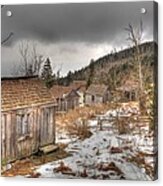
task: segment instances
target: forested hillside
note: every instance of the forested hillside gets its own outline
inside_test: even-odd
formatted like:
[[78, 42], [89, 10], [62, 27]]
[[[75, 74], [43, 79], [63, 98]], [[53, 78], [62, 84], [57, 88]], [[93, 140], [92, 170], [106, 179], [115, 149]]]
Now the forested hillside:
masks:
[[[138, 74], [136, 62], [135, 57], [136, 57], [135, 50], [136, 52], [135, 47], [133, 47], [117, 52], [111, 53], [100, 58], [96, 60], [91, 60], [89, 65], [84, 68], [81, 69], [74, 72], [69, 71], [69, 72], [66, 77], [62, 78], [60, 78], [60, 84], [68, 85], [74, 80], [86, 80], [88, 86], [92, 83], [100, 84], [102, 83], [109, 86], [113, 90], [118, 86], [122, 85], [126, 79], [136, 79], [138, 78]], [[154, 60], [155, 56], [153, 52], [157, 50], [157, 44], [153, 42], [147, 42], [139, 46], [140, 48], [140, 57], [142, 65], [143, 78], [143, 82], [146, 83], [146, 82], [151, 83], [153, 82], [153, 70]]]

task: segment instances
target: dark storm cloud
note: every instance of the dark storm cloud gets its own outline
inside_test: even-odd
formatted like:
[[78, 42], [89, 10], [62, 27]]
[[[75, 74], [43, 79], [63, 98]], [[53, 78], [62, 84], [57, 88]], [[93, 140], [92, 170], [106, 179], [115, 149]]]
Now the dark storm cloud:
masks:
[[[6, 45], [9, 45], [15, 41], [21, 39], [37, 39], [43, 42], [49, 43], [61, 41], [75, 41], [75, 42], [79, 41], [91, 43], [95, 43], [106, 42], [115, 43], [119, 44], [125, 40], [126, 33], [125, 33], [124, 29], [129, 23], [138, 24], [141, 17], [144, 24], [144, 29], [149, 37], [152, 35], [153, 2], [113, 2], [107, 3], [67, 4], [59, 4], [51, 5], [53, 4], [43, 5], [12, 5], [3, 7], [2, 12], [2, 41], [9, 33], [13, 31], [14, 35], [8, 44], [7, 42]], [[11, 10], [13, 13], [12, 17], [6, 17], [6, 10]], [[147, 13], [141, 16], [140, 9], [143, 7], [147, 9]]]

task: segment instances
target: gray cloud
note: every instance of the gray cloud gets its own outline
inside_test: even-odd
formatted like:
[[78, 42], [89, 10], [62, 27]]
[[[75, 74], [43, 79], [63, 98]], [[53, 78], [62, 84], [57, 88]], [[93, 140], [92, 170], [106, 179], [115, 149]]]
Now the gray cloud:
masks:
[[[8, 76], [12, 75], [13, 69], [20, 65], [21, 61], [20, 55], [18, 49], [19, 40], [28, 40], [37, 42], [38, 46], [39, 54], [52, 59], [53, 65], [58, 67], [63, 65], [62, 75], [65, 75], [70, 69], [73, 70], [81, 68], [81, 67], [89, 64], [91, 58], [96, 59], [110, 52], [113, 48], [120, 49], [125, 47], [129, 44], [126, 40], [127, 34], [124, 29], [130, 22], [136, 26], [137, 26], [142, 18], [144, 26], [144, 40], [153, 40], [153, 1], [141, 1], [139, 2], [120, 2], [98, 3], [68, 4], [57, 4], [35, 5], [10, 5], [2, 7], [2, 18], [1, 27], [2, 31], [1, 38], [2, 40], [6, 38], [11, 31], [15, 34], [2, 46], [2, 70], [1, 72], [3, 76]], [[10, 18], [6, 16], [6, 10], [11, 10], [13, 14]], [[142, 7], [147, 9], [147, 13], [142, 15], [140, 11]]]
[[[48, 43], [63, 41], [82, 41], [94, 43], [98, 42], [117, 42], [122, 42], [126, 34], [124, 30], [125, 26], [129, 23], [138, 24], [141, 17], [144, 23], [144, 29], [148, 31], [147, 35], [150, 36], [152, 35], [153, 1], [150, 2], [117, 2], [101, 3], [67, 4], [62, 4], [32, 5], [15, 5], [5, 6], [2, 10], [2, 39], [6, 37], [6, 36], [10, 31], [14, 32], [14, 36], [10, 42], [11, 43], [5, 43], [9, 45], [13, 42], [17, 40], [26, 38], [35, 39]], [[147, 14], [143, 15], [140, 14], [140, 9], [143, 7], [147, 9]], [[6, 10], [10, 10], [13, 12], [13, 16], [9, 18], [6, 15]]]

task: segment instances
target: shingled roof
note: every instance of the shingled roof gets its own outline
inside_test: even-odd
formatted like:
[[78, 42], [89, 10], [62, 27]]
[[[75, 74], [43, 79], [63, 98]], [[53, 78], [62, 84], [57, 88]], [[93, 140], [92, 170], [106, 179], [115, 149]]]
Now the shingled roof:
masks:
[[67, 86], [53, 85], [50, 90], [51, 93], [54, 99], [61, 98], [63, 97], [63, 95], [68, 93], [72, 90], [71, 87]]
[[42, 81], [35, 77], [20, 77], [18, 78], [6, 78], [2, 79], [1, 84], [1, 101], [2, 99], [1, 105], [2, 111], [19, 109], [20, 108], [29, 107], [37, 105], [50, 104], [54, 104], [54, 100], [49, 91], [43, 83]]
[[96, 84], [91, 84], [86, 91], [86, 94], [96, 95], [103, 96], [106, 92], [108, 89], [109, 88], [105, 85], [101, 84], [102, 85]]
[[122, 86], [116, 89], [116, 90], [121, 91], [125, 91], [130, 92], [131, 91], [138, 90], [139, 85], [138, 81], [131, 80], [127, 80]]
[[58, 99], [56, 98], [61, 98], [64, 96], [62, 95], [68, 94], [73, 90], [80, 91], [84, 92], [86, 88], [86, 82], [84, 81], [74, 81], [74, 82], [69, 85], [69, 86], [53, 85], [50, 89], [51, 95], [52, 93], [53, 98]]
[[73, 90], [82, 91], [80, 92], [85, 92], [86, 90], [86, 81], [81, 81], [83, 80], [79, 81], [81, 80], [77, 80], [73, 81], [70, 85], [71, 89]]

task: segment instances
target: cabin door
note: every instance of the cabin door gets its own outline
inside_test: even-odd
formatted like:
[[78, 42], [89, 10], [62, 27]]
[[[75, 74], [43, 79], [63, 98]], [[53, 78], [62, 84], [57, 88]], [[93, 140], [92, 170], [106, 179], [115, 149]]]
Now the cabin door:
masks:
[[54, 118], [54, 107], [49, 107], [51, 108], [47, 107], [49, 108], [42, 108], [41, 113], [40, 130], [40, 136], [39, 138], [40, 142], [40, 146], [45, 146], [54, 142], [55, 137], [54, 134], [54, 123], [55, 125]]

